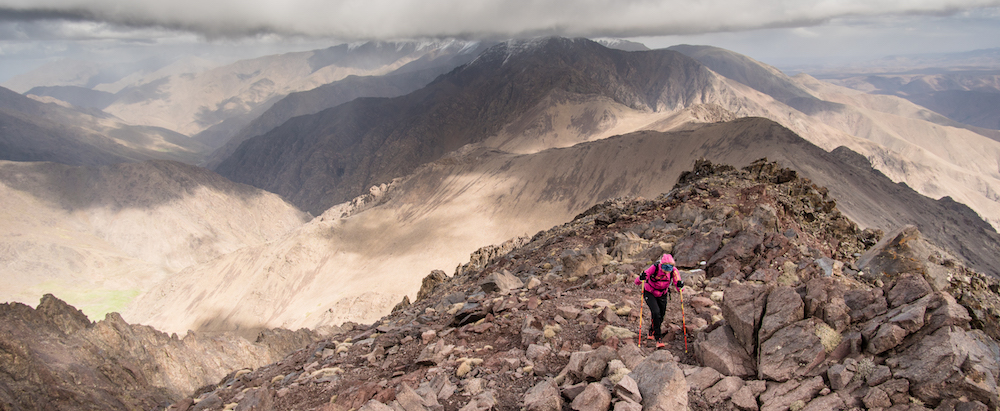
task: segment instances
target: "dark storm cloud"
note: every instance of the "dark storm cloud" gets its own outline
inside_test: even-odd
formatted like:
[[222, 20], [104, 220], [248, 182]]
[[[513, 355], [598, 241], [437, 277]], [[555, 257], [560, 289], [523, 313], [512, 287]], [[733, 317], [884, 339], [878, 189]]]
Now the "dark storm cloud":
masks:
[[0, 0], [0, 21], [33, 21], [48, 20], [81, 21], [119, 25], [132, 28], [152, 27], [194, 32], [211, 38], [248, 36], [271, 33], [357, 40], [432, 37], [510, 37], [542, 35], [631, 37], [707, 33], [772, 28], [809, 27], [840, 17], [920, 14], [945, 15], [975, 8], [1000, 6], [1000, 0], [865, 0], [819, 1], [783, 0], [766, 2], [745, 0], [559, 0], [339, 0], [173, 0]]

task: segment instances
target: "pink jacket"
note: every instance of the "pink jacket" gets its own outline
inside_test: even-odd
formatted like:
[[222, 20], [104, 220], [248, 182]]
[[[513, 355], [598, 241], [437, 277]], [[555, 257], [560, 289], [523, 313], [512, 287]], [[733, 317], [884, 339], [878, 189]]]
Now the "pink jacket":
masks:
[[[667, 293], [671, 286], [676, 286], [676, 282], [681, 280], [679, 271], [675, 266], [671, 272], [664, 272], [659, 268], [660, 264], [668, 264], [675, 265], [675, 261], [671, 254], [663, 254], [659, 263], [653, 265], [644, 270], [648, 278], [645, 283], [644, 290], [649, 292], [655, 296], [659, 297]], [[643, 282], [637, 277], [634, 284], [639, 284]]]

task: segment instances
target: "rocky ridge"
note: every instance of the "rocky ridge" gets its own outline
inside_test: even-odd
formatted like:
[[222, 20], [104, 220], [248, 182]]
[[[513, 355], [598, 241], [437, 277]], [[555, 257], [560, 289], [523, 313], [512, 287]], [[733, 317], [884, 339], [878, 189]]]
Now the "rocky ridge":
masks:
[[284, 357], [287, 353], [321, 338], [317, 332], [302, 329], [294, 332], [282, 329], [262, 330], [249, 339], [230, 333], [214, 335], [190, 332], [182, 338], [160, 332], [148, 326], [127, 324], [118, 313], [109, 313], [103, 321], [92, 322], [80, 311], [47, 293], [35, 309], [20, 303], [0, 303], [0, 410], [109, 410], [162, 409], [181, 398], [224, 378], [229, 370], [263, 366]]
[[[303, 347], [273, 365], [235, 372], [173, 405], [171, 409], [462, 410], [513, 409], [545, 410], [720, 409], [756, 410], [881, 409], [906, 410], [998, 409], [1000, 288], [997, 280], [969, 270], [921, 238], [917, 230], [908, 226], [888, 235], [859, 228], [840, 213], [826, 190], [764, 159], [741, 170], [699, 161], [670, 192], [651, 200], [622, 198], [595, 205], [569, 223], [477, 252], [451, 276], [437, 270], [426, 277], [415, 302], [405, 299], [388, 315], [372, 325], [345, 323], [328, 338]], [[684, 271], [684, 306], [675, 294], [667, 310], [667, 349], [655, 350], [650, 341], [637, 341], [641, 303], [634, 273], [664, 252], [673, 252]]]

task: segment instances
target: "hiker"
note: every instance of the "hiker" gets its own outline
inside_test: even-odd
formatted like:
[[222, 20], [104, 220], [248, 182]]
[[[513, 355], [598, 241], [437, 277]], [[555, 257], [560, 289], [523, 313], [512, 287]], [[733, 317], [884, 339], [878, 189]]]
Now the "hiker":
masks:
[[650, 328], [651, 335], [656, 341], [656, 347], [661, 348], [666, 345], [660, 341], [663, 336], [660, 323], [664, 320], [670, 286], [674, 286], [679, 293], [683, 287], [683, 283], [681, 279], [679, 270], [675, 267], [675, 261], [671, 254], [663, 254], [658, 264], [654, 264], [643, 271], [635, 280], [636, 284], [644, 283], [643, 298], [650, 309], [652, 317]]

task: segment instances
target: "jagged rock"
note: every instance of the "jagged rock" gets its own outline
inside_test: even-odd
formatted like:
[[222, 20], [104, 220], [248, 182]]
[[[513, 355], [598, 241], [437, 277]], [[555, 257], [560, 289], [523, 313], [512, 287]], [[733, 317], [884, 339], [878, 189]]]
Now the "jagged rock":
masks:
[[605, 253], [601, 250], [591, 248], [586, 248], [581, 250], [564, 250], [560, 256], [564, 269], [563, 276], [570, 277], [582, 277], [588, 275], [592, 269], [602, 267]]
[[778, 286], [767, 295], [766, 306], [766, 311], [763, 316], [758, 334], [759, 341], [766, 341], [778, 330], [788, 325], [801, 320], [804, 318], [804, 303], [801, 297], [793, 288], [785, 286]]
[[935, 404], [945, 398], [958, 398], [962, 396], [983, 402], [997, 408], [997, 377], [1000, 373], [1000, 346], [980, 330], [966, 331], [954, 326], [947, 326], [920, 340], [900, 355], [887, 359], [886, 364], [893, 369], [893, 375], [897, 378], [906, 378], [910, 383], [912, 394], [926, 403]]
[[872, 409], [887, 408], [892, 406], [892, 402], [886, 393], [877, 387], [872, 387], [867, 392], [863, 398], [862, 401], [868, 409]]
[[642, 397], [644, 410], [662, 410], [662, 411], [687, 409], [688, 403], [687, 393], [689, 388], [682, 371], [669, 353], [660, 350], [653, 353], [633, 369], [631, 376], [636, 382]]
[[[708, 260], [718, 251], [722, 244], [723, 236], [721, 232], [715, 231], [707, 233], [692, 232], [678, 240], [674, 247], [673, 252], [677, 266], [688, 268], [700, 266], [700, 262]], [[687, 209], [683, 204], [673, 210]], [[700, 217], [700, 209], [695, 208], [696, 212]], [[672, 217], [668, 214], [668, 219]]]
[[548, 356], [551, 352], [551, 348], [542, 345], [532, 344], [527, 347], [526, 353], [526, 357], [533, 361], [538, 361]]
[[955, 260], [938, 247], [926, 241], [916, 227], [912, 225], [906, 225], [895, 230], [887, 235], [873, 247], [866, 252], [857, 260], [857, 264], [865, 277], [873, 281], [878, 279], [888, 283], [902, 274], [914, 274], [922, 276], [934, 290], [945, 290], [949, 285], [949, 269], [934, 263], [930, 260]]
[[759, 399], [762, 405], [760, 411], [772, 411], [787, 410], [792, 403], [800, 401], [807, 403], [815, 397], [825, 386], [822, 376], [815, 377], [803, 380], [794, 379], [780, 384], [776, 384], [770, 387], [761, 395]]
[[614, 393], [617, 397], [630, 402], [637, 403], [637, 404], [642, 402], [642, 395], [635, 380], [630, 375], [625, 375], [622, 379], [617, 382], [614, 387]]
[[818, 397], [809, 402], [801, 411], [827, 411], [842, 410], [846, 408], [846, 405], [843, 399], [836, 393], [833, 393]]
[[895, 324], [887, 323], [880, 326], [877, 332], [870, 341], [866, 349], [867, 352], [874, 354], [880, 354], [890, 349], [894, 348], [901, 343], [907, 334], [907, 331]]
[[910, 303], [932, 292], [931, 286], [927, 282], [922, 275], [912, 274], [907, 273], [900, 275], [886, 295], [889, 306], [893, 308]]
[[577, 308], [569, 306], [557, 306], [557, 312], [564, 318], [571, 320], [575, 319], [581, 314], [581, 310]]
[[486, 411], [494, 409], [497, 403], [495, 390], [484, 390], [471, 399], [469, 403], [462, 407], [459, 411]]
[[730, 399], [733, 405], [740, 410], [747, 411], [757, 411], [759, 408], [756, 398], [752, 390], [749, 386], [744, 385], [732, 395]]
[[529, 411], [562, 411], [562, 399], [557, 385], [553, 379], [547, 379], [538, 383], [526, 392], [523, 402], [525, 409]]
[[641, 350], [635, 343], [628, 342], [619, 348], [618, 353], [627, 368], [634, 370], [637, 365], [646, 359]]
[[698, 369], [692, 373], [687, 378], [688, 383], [692, 388], [696, 388], [700, 391], [704, 391], [715, 384], [724, 377], [723, 375], [713, 368], [709, 367], [698, 367]]
[[575, 384], [564, 386], [560, 388], [560, 392], [567, 400], [571, 402], [585, 390], [589, 383], [584, 381]]
[[894, 404], [909, 403], [909, 382], [905, 379], [891, 379], [877, 386], [880, 389], [888, 395]]
[[857, 289], [846, 291], [844, 295], [844, 299], [850, 310], [850, 315], [853, 322], [867, 321], [885, 313], [888, 309], [888, 304], [884, 297], [882, 288], [876, 288], [871, 290]]
[[234, 411], [270, 411], [274, 409], [273, 404], [272, 397], [268, 390], [263, 388], [255, 388], [246, 392], [244, 397], [235, 408]]
[[408, 296], [404, 295], [403, 299], [397, 304], [395, 305], [391, 311], [392, 312], [394, 313], [403, 310], [407, 308], [411, 305], [411, 303]]
[[935, 294], [940, 300], [940, 305], [932, 310], [926, 327], [930, 330], [936, 330], [945, 326], [956, 326], [967, 330], [971, 317], [967, 309], [956, 301], [954, 297], [950, 294], [945, 292], [939, 292]]
[[611, 403], [611, 394], [603, 384], [599, 383], [590, 383], [581, 394], [576, 397], [571, 404], [571, 409], [578, 411], [607, 411]]
[[83, 312], [73, 307], [51, 294], [45, 294], [41, 299], [38, 305], [35, 309], [37, 313], [56, 329], [65, 334], [70, 334], [88, 327], [92, 324]]
[[877, 365], [872, 371], [865, 379], [866, 383], [870, 386], [876, 386], [885, 382], [889, 380], [892, 376], [891, 370], [887, 366], [883, 365]]
[[850, 383], [854, 376], [854, 372], [847, 369], [845, 365], [841, 364], [835, 364], [828, 369], [827, 373], [832, 389], [838, 391], [843, 389]]
[[820, 277], [808, 281], [806, 285], [806, 296], [804, 300], [806, 308], [805, 315], [820, 318], [838, 332], [844, 331], [851, 322], [850, 310], [844, 299], [844, 286], [836, 278]]
[[711, 387], [704, 391], [705, 399], [711, 404], [715, 404], [729, 399], [735, 392], [743, 387], [744, 381], [738, 377], [725, 377]]
[[763, 243], [764, 238], [764, 234], [759, 228], [753, 229], [743, 230], [734, 238], [729, 241], [707, 261], [707, 265], [712, 266], [718, 261], [731, 256], [735, 261], [742, 261], [754, 255], [754, 250]]
[[421, 286], [416, 297], [416, 301], [420, 301], [432, 294], [437, 285], [444, 283], [448, 278], [447, 274], [441, 270], [434, 270], [422, 279]]
[[751, 358], [739, 343], [728, 324], [715, 329], [706, 336], [699, 334], [699, 339], [694, 345], [696, 356], [702, 365], [713, 368], [724, 375], [742, 377], [756, 375], [756, 369]]
[[615, 359], [621, 360], [615, 350], [607, 346], [602, 346], [597, 349], [589, 352], [585, 356], [581, 367], [578, 371], [571, 370], [570, 375], [577, 381], [598, 381], [603, 377], [609, 362]]
[[781, 382], [803, 374], [823, 359], [824, 347], [816, 331], [819, 320], [815, 318], [808, 318], [786, 327], [774, 333], [772, 337], [761, 344], [758, 368], [760, 377]]
[[727, 289], [722, 302], [722, 312], [728, 325], [732, 328], [734, 336], [747, 353], [751, 355], [756, 352], [756, 332], [759, 327], [767, 295], [765, 286], [750, 284], [737, 284]]
[[505, 269], [499, 273], [494, 272], [481, 282], [480, 286], [484, 292], [506, 294], [510, 292], [511, 290], [523, 287], [524, 283], [518, 278]]

